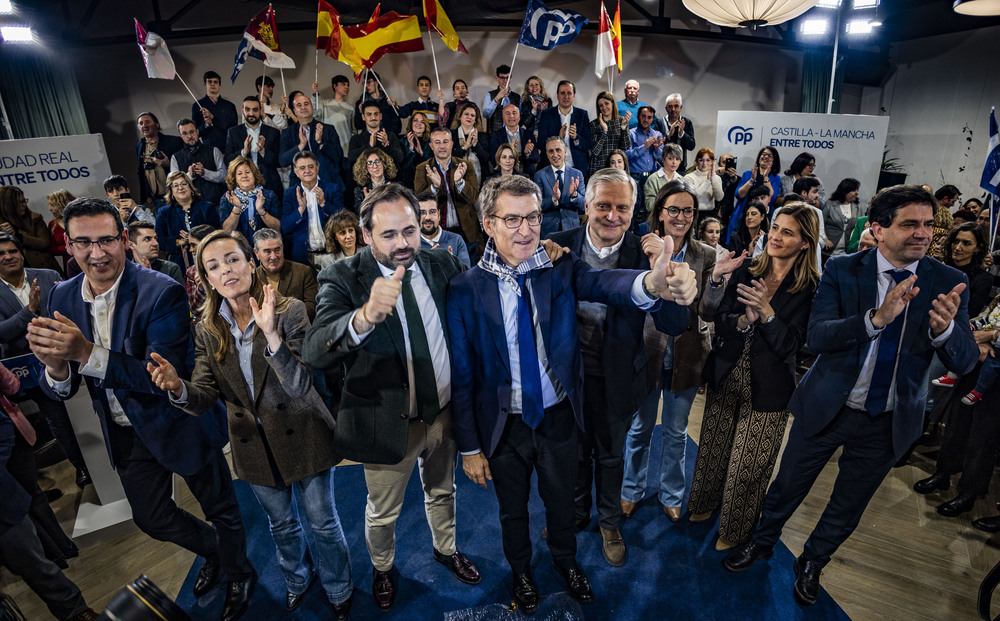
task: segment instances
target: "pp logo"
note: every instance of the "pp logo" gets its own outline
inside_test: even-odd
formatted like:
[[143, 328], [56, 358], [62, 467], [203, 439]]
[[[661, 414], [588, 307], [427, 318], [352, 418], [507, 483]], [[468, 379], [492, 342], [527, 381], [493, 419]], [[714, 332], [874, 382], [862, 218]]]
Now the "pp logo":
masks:
[[534, 13], [530, 21], [531, 34], [535, 39], [539, 39], [539, 29], [543, 31], [542, 44], [546, 49], [550, 46], [558, 45], [558, 40], [577, 31], [570, 15], [560, 10], [547, 11], [539, 7]]
[[745, 128], [738, 126], [734, 126], [728, 131], [727, 138], [733, 145], [749, 144], [753, 139], [753, 128]]

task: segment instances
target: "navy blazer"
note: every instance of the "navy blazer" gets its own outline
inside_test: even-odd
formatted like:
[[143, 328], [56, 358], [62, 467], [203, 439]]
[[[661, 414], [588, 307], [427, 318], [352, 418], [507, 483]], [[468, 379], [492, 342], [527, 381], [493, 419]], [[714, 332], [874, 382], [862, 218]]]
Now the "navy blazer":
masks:
[[[160, 207], [156, 215], [155, 230], [160, 249], [168, 254], [168, 259], [180, 266], [185, 265], [182, 253], [176, 242], [180, 235], [180, 231], [187, 229], [183, 208], [174, 202]], [[189, 215], [192, 228], [202, 224], [208, 224], [216, 228], [221, 228], [218, 209], [214, 204], [206, 201], [197, 201], [191, 205]], [[188, 258], [193, 259], [194, 252], [188, 251]]]
[[[645, 401], [651, 390], [648, 352], [642, 336], [647, 312], [637, 308], [608, 306], [606, 310], [604, 340], [601, 350], [603, 375], [607, 386], [614, 388], [606, 391], [606, 415], [620, 418], [631, 417]], [[678, 336], [687, 329], [689, 321], [689, 308], [672, 303], [663, 303], [657, 312], [652, 314], [657, 329], [672, 336]], [[644, 270], [650, 269], [648, 258], [642, 250], [640, 238], [627, 231], [619, 251], [617, 268]], [[553, 234], [548, 238], [580, 255], [586, 242], [587, 226], [581, 226], [575, 229]], [[651, 363], [662, 366], [662, 358]]]
[[[257, 230], [267, 227], [261, 216], [254, 210], [255, 220], [255, 228], [251, 229], [247, 212], [251, 209], [256, 209], [255, 205], [250, 205], [249, 209], [242, 212], [234, 230], [243, 234], [253, 248], [253, 235]], [[264, 204], [264, 209], [266, 213], [279, 220], [279, 227], [282, 216], [282, 206], [276, 194], [270, 190], [263, 188]], [[218, 206], [218, 215], [220, 223], [224, 223], [231, 214], [235, 206], [229, 202], [228, 196], [224, 194]]]
[[[483, 451], [487, 458], [494, 453], [505, 427], [512, 396], [512, 377], [497, 277], [477, 266], [451, 280], [447, 301], [447, 319], [452, 355], [452, 405], [454, 434], [460, 452]], [[577, 298], [622, 307], [635, 307], [631, 297], [631, 286], [639, 270], [595, 270], [572, 252], [555, 262], [552, 268], [531, 271], [528, 276], [533, 293], [534, 309], [547, 353], [550, 367], [565, 391], [579, 427], [583, 429], [583, 364], [578, 338], [576, 308]]]
[[16, 430], [12, 420], [0, 409], [0, 498], [4, 498], [0, 505], [0, 535], [4, 534], [8, 529], [21, 523], [27, 515], [31, 502], [31, 497], [9, 472], [7, 466], [14, 446]]
[[[108, 438], [108, 426], [117, 424], [112, 419], [105, 390], [112, 389], [136, 434], [154, 457], [171, 471], [186, 477], [197, 473], [227, 441], [224, 410], [220, 407], [201, 417], [190, 416], [171, 404], [167, 394], [154, 385], [145, 367], [154, 351], [172, 363], [182, 378], [189, 377], [194, 360], [187, 298], [184, 287], [166, 275], [126, 262], [116, 298], [109, 357], [105, 378], [101, 381], [89, 376], [80, 378], [78, 363], [70, 363], [72, 386], [69, 398], [78, 390], [82, 379], [86, 382], [94, 408], [99, 415], [112, 467], [117, 463], [116, 448]], [[76, 324], [88, 340], [92, 340], [93, 330], [90, 311], [82, 296], [85, 276], [81, 274], [56, 286], [49, 296], [47, 315], [51, 317], [57, 310]], [[51, 398], [61, 399], [42, 377], [38, 383]]]
[[[591, 148], [592, 139], [590, 121], [588, 113], [580, 108], [574, 107], [571, 116], [571, 123], [576, 123], [578, 134], [578, 145], [570, 140], [570, 148], [573, 160], [573, 167], [582, 170], [589, 170], [588, 155]], [[562, 125], [558, 105], [545, 110], [540, 114], [538, 124], [538, 141], [537, 146], [542, 150], [540, 167], [548, 164], [545, 148], [547, 138], [551, 136], [559, 136], [559, 132]]]
[[[820, 356], [801, 381], [787, 406], [808, 436], [819, 434], [834, 418], [846, 403], [850, 392], [858, 378], [870, 346], [864, 319], [868, 312], [879, 305], [878, 295], [876, 250], [833, 257], [827, 262], [813, 303], [808, 325], [807, 346]], [[892, 446], [897, 457], [901, 456], [921, 434], [923, 427], [926, 374], [932, 355], [936, 353], [947, 369], [961, 376], [971, 371], [977, 362], [979, 351], [971, 332], [968, 312], [969, 288], [961, 293], [961, 305], [955, 316], [952, 334], [942, 346], [936, 349], [930, 344], [928, 311], [937, 294], [946, 294], [956, 285], [967, 280], [964, 274], [933, 259], [925, 257], [918, 264], [916, 286], [920, 293], [909, 303], [899, 354], [895, 384]]]
[[[322, 148], [315, 144], [315, 136], [316, 126], [321, 122], [314, 119], [309, 125], [307, 150], [314, 152], [319, 160], [320, 175], [324, 180], [342, 179], [341, 172], [344, 156], [340, 138], [335, 128], [331, 125], [323, 123], [323, 143]], [[294, 155], [299, 152], [299, 122], [294, 122], [281, 132], [280, 142], [279, 163], [281, 167], [292, 166]], [[280, 193], [275, 189], [275, 194]]]
[[[7, 358], [30, 353], [29, 347], [25, 338], [28, 325], [34, 316], [26, 306], [22, 306], [20, 302], [8, 286], [4, 285], [0, 287], [0, 358]], [[25, 268], [25, 277], [29, 283], [37, 279], [40, 290], [40, 309], [46, 309], [49, 294], [56, 282], [62, 280], [62, 276], [53, 270], [47, 269]]]
[[[540, 154], [544, 149], [535, 144], [533, 149], [530, 154], [525, 155], [524, 150], [525, 146], [529, 141], [534, 143], [535, 139], [533, 133], [519, 126], [519, 135], [520, 147], [518, 155], [521, 172], [531, 177], [537, 168], [540, 160]], [[490, 135], [489, 155], [493, 164], [494, 168], [499, 169], [499, 163], [495, 160], [497, 149], [503, 144], [508, 143], [506, 127], [502, 127]]]
[[[264, 178], [264, 187], [273, 191], [278, 195], [283, 189], [283, 184], [278, 170], [281, 141], [281, 134], [277, 129], [261, 122], [260, 126], [260, 134], [265, 140], [264, 152], [263, 156], [258, 155], [257, 166]], [[229, 129], [226, 136], [224, 154], [224, 160], [227, 166], [232, 160], [241, 155], [248, 132], [247, 126], [242, 123]]]
[[[301, 214], [298, 209], [298, 199], [296, 194], [301, 184], [294, 184], [284, 191], [280, 221], [282, 235], [286, 257], [298, 263], [308, 264], [308, 243], [309, 239], [308, 222], [308, 210]], [[319, 209], [320, 224], [324, 231], [328, 220], [335, 213], [343, 209], [343, 187], [338, 178], [333, 182], [320, 180], [319, 184], [324, 193], [325, 203]]]
[[[574, 229], [580, 226], [580, 216], [585, 210], [585, 183], [583, 173], [578, 169], [566, 166], [560, 198], [558, 204], [553, 203], [552, 199], [556, 176], [550, 165], [545, 165], [534, 174], [534, 182], [539, 186], [542, 196], [541, 208], [544, 215], [540, 233], [541, 237], [545, 237], [554, 232]], [[572, 199], [568, 190], [574, 178], [578, 179], [579, 183], [576, 199]]]

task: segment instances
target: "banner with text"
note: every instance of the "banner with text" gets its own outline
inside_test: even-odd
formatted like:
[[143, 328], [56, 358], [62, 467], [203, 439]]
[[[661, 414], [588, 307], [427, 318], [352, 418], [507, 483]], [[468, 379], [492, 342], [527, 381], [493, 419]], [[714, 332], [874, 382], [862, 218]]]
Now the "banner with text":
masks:
[[809, 152], [816, 160], [815, 175], [823, 181], [826, 195], [828, 199], [842, 179], [852, 177], [861, 181], [861, 201], [867, 201], [876, 191], [889, 120], [889, 116], [876, 116], [748, 111], [718, 111], [716, 157], [729, 153], [738, 158], [737, 169], [740, 174], [753, 168], [758, 151], [767, 145], [777, 150], [781, 161], [781, 170], [775, 172], [780, 175], [787, 169], [797, 155], [803, 152]]
[[47, 207], [47, 195], [60, 189], [66, 189], [76, 197], [85, 196], [104, 197], [103, 182], [111, 173], [102, 134], [89, 134], [57, 137], [0, 141], [0, 185], [18, 186], [29, 200], [29, 208], [45, 217], [46, 221], [52, 219]]

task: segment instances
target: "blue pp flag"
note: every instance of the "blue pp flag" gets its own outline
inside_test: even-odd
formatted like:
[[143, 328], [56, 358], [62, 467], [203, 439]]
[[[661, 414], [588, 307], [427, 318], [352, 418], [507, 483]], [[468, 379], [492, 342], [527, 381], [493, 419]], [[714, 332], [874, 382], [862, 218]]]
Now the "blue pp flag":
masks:
[[1000, 136], [998, 136], [998, 127], [995, 115], [995, 110], [991, 110], [990, 121], [990, 136], [988, 150], [981, 180], [981, 187], [988, 192], [994, 195], [998, 194], [998, 183], [1000, 183]]
[[540, 0], [529, 0], [521, 30], [518, 42], [537, 49], [550, 50], [557, 46], [571, 42], [580, 32], [587, 19], [578, 13], [559, 9], [550, 11]]

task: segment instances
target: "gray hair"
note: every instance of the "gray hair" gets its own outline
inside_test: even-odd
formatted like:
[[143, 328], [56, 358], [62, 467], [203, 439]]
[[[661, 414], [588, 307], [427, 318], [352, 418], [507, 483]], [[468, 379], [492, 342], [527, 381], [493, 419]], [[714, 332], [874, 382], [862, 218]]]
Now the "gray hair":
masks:
[[673, 93], [668, 95], [665, 99], [665, 105], [672, 100], [676, 100], [683, 107], [683, 102], [682, 97], [680, 93]]
[[538, 186], [528, 178], [517, 175], [510, 176], [500, 176], [489, 179], [480, 190], [478, 198], [478, 211], [481, 221], [487, 217], [495, 215], [497, 211], [497, 201], [502, 194], [518, 197], [525, 196], [530, 196], [534, 198], [536, 205], [540, 207], [542, 200], [541, 192]]
[[253, 236], [253, 244], [255, 249], [259, 248], [263, 242], [276, 239], [280, 242], [282, 239], [280, 232], [266, 227], [256, 231]]
[[678, 144], [672, 143], [668, 143], [663, 145], [662, 161], [665, 161], [668, 155], [673, 155], [676, 159], [683, 160], [683, 150]]
[[547, 145], [551, 142], [557, 142], [562, 146], [565, 151], [565, 144], [564, 140], [557, 135], [552, 135], [547, 138], [544, 146], [547, 151]]
[[413, 191], [397, 183], [387, 183], [371, 190], [365, 198], [359, 209], [361, 227], [370, 233], [372, 232], [372, 220], [374, 208], [380, 203], [389, 202], [401, 199], [408, 203], [416, 219], [419, 212], [419, 203]]
[[634, 208], [638, 195], [638, 187], [636, 181], [628, 174], [623, 170], [615, 168], [605, 168], [599, 170], [592, 175], [586, 186], [585, 201], [587, 205], [591, 204], [595, 199], [597, 191], [597, 187], [601, 185], [615, 185], [628, 184], [631, 191], [631, 203]]

